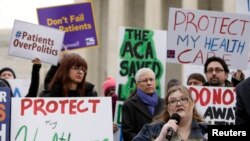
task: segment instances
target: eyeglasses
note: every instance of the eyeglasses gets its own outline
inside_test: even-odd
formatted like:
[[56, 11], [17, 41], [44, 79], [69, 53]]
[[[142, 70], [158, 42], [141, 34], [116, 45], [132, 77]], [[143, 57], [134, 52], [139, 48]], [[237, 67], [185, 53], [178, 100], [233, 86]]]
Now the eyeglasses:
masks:
[[179, 102], [184, 105], [185, 104], [189, 102], [189, 98], [187, 97], [183, 97], [183, 98], [176, 100], [178, 99], [173, 99], [169, 101], [168, 102], [170, 106], [174, 106], [177, 105], [178, 101]]
[[74, 66], [70, 69], [73, 69], [74, 70], [86, 72], [86, 69], [84, 67], [78, 66], [80, 67]]
[[144, 79], [139, 81], [140, 84], [140, 82], [147, 83], [148, 81], [153, 82], [156, 80], [154, 78], [150, 78], [148, 79]]
[[207, 70], [208, 71], [206, 72], [212, 74], [215, 70], [215, 73], [219, 73], [223, 71], [224, 71], [224, 70], [218, 67], [216, 68], [210, 68]]

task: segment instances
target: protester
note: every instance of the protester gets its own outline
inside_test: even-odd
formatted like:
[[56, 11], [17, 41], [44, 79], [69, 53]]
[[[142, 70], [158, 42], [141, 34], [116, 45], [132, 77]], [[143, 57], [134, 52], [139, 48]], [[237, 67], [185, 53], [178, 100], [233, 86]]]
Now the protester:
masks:
[[112, 97], [112, 111], [113, 117], [114, 119], [115, 109], [116, 103], [118, 99], [118, 97], [116, 93], [115, 94], [116, 87], [116, 83], [115, 79], [109, 76], [109, 78], [108, 76], [104, 82], [103, 82], [102, 86], [102, 90], [103, 90], [101, 94], [101, 96], [105, 96], [105, 97], [109, 96]]
[[[195, 104], [189, 91], [185, 86], [174, 86], [169, 89], [165, 98], [166, 108], [159, 116], [155, 117], [153, 122], [145, 125], [137, 135], [132, 141], [164, 141], [169, 140], [173, 141], [202, 140], [207, 140], [207, 133], [206, 135], [207, 123], [203, 122], [203, 118], [198, 114], [196, 109]], [[181, 118], [171, 118], [174, 114], [178, 114]], [[169, 134], [171, 131], [169, 130], [173, 130], [173, 135]]]
[[87, 63], [84, 58], [82, 58], [79, 54], [73, 53], [69, 53], [71, 54], [65, 54], [61, 61], [59, 66], [52, 79], [48, 86], [48, 89], [44, 92], [43, 92], [41, 96], [44, 97], [90, 97], [97, 96], [96, 90], [95, 92], [94, 89], [94, 85], [90, 83], [86, 82], [87, 70], [88, 68]]
[[187, 85], [194, 86], [203, 86], [206, 82], [206, 81], [203, 75], [199, 73], [194, 73], [190, 74], [187, 80]]
[[[36, 97], [38, 92], [39, 86], [39, 76], [40, 78], [39, 74], [41, 66], [41, 62], [40, 59], [36, 58], [32, 60], [33, 65], [32, 69], [31, 82], [29, 88], [28, 95], [27, 93], [26, 97]], [[2, 79], [16, 79], [16, 76], [14, 71], [10, 68], [7, 67], [0, 70], [0, 75]], [[8, 84], [9, 86], [9, 83]]]
[[[114, 121], [115, 110], [116, 104], [116, 103], [118, 99], [118, 97], [116, 93], [115, 94], [116, 86], [116, 82], [114, 78], [109, 76], [109, 78], [108, 76], [104, 82], [103, 82], [102, 86], [102, 90], [103, 90], [101, 94], [101, 96], [110, 97], [112, 98], [112, 115]], [[119, 129], [117, 124], [115, 123], [113, 123], [113, 132], [119, 131], [117, 130]]]
[[135, 76], [136, 86], [136, 90], [134, 94], [130, 98], [125, 101], [122, 107], [122, 133], [124, 141], [131, 141], [137, 134], [140, 131], [144, 124], [149, 123], [152, 121], [153, 117], [159, 114], [164, 108], [164, 100], [157, 95], [156, 88], [155, 74], [151, 69], [147, 68], [142, 68], [137, 71], [137, 72]]
[[243, 72], [241, 71], [243, 70], [236, 70], [238, 71], [234, 72], [231, 78], [231, 82], [234, 88], [235, 87], [239, 84], [239, 83], [245, 79], [245, 76]]
[[226, 63], [223, 59], [219, 57], [214, 56], [207, 59], [204, 65], [204, 73], [206, 74], [206, 78], [207, 82], [203, 85], [206, 86], [211, 86], [228, 87], [232, 87], [231, 82], [227, 80], [229, 72], [229, 71], [228, 67]]
[[2, 68], [0, 71], [0, 78], [5, 79], [15, 79], [16, 77], [15, 72], [13, 71], [14, 70], [8, 67], [4, 67], [6, 68]]
[[181, 85], [181, 82], [177, 79], [170, 79], [167, 84], [167, 86], [166, 90], [167, 90], [174, 86]]
[[236, 101], [235, 118], [236, 116], [235, 123], [237, 125], [243, 125], [248, 127], [249, 129], [250, 125], [250, 101], [249, 103], [250, 99], [250, 77], [249, 77], [243, 81], [236, 86]]

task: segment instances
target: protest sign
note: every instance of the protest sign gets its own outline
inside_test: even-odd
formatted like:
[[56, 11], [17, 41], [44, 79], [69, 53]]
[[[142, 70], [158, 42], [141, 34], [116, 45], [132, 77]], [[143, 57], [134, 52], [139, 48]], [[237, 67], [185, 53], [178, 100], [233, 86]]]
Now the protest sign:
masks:
[[98, 42], [93, 13], [92, 3], [90, 2], [86, 2], [84, 3], [80, 3], [68, 5], [55, 6], [53, 7], [38, 8], [37, 11], [38, 16], [39, 24], [59, 29], [65, 32], [64, 44], [64, 48], [67, 49], [71, 50], [72, 49], [76, 49], [85, 47], [98, 46]]
[[18, 20], [15, 20], [14, 25], [12, 32], [10, 44], [9, 49], [9, 55], [28, 59], [33, 60], [34, 58], [38, 58], [43, 62], [49, 63], [50, 64], [57, 65], [62, 47], [63, 40], [64, 36], [64, 32], [56, 29], [50, 28], [45, 26], [37, 25]]
[[0, 87], [0, 141], [10, 141], [10, 112], [11, 106], [10, 108], [11, 102], [11, 98], [10, 89], [5, 87]]
[[14, 97], [25, 97], [28, 93], [31, 81], [30, 79], [7, 79], [7, 80], [9, 83], [10, 84], [13, 96]]
[[235, 88], [233, 87], [212, 87], [194, 86], [190, 86], [189, 89], [194, 100], [196, 108], [199, 114], [201, 114], [205, 120], [207, 122], [214, 125], [214, 124], [227, 125], [233, 125], [235, 122], [235, 109], [236, 97]]
[[77, 141], [81, 140], [86, 141], [113, 141], [112, 122], [112, 116], [111, 97], [89, 97], [73, 98], [66, 97], [68, 98], [12, 98], [11, 119], [11, 140], [20, 141], [32, 140], [37, 141], [47, 141], [51, 140], [56, 141], [62, 140], [69, 141]]
[[237, 0], [236, 3], [236, 7], [237, 13], [248, 14], [250, 14], [250, 0]]
[[138, 70], [143, 67], [150, 68], [153, 70], [156, 76], [156, 88], [159, 96], [164, 97], [165, 95], [165, 83], [166, 49], [166, 31], [154, 30], [124, 27], [120, 27], [119, 32], [119, 55], [118, 60], [119, 66], [117, 74], [117, 83], [116, 87], [118, 91], [119, 100], [125, 100], [131, 93], [135, 88], [135, 75]]
[[243, 14], [237, 14], [221, 12], [210, 11], [200, 10], [187, 10], [176, 8], [170, 8], [169, 24], [168, 29], [167, 62], [185, 64], [189, 64], [204, 65], [206, 59], [212, 56], [217, 56], [223, 58], [226, 62], [229, 68], [242, 69], [246, 69], [248, 62], [249, 43], [250, 25], [250, 16]]

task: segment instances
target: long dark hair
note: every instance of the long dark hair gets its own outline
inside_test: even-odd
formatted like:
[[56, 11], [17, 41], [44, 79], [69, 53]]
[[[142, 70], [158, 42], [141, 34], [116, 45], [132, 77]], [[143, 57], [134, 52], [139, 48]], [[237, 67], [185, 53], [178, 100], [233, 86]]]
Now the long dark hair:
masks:
[[68, 87], [68, 85], [71, 80], [70, 79], [68, 75], [70, 70], [73, 66], [79, 67], [83, 67], [85, 68], [84, 75], [82, 82], [77, 85], [77, 92], [81, 95], [79, 96], [84, 96], [86, 95], [85, 88], [85, 82], [87, 74], [87, 70], [88, 68], [87, 63], [84, 58], [82, 58], [79, 54], [73, 53], [69, 53], [71, 54], [65, 54], [61, 61], [61, 63], [52, 80], [50, 84], [49, 85], [49, 91], [57, 85], [61, 85], [63, 90], [63, 96], [68, 96], [69, 85]]

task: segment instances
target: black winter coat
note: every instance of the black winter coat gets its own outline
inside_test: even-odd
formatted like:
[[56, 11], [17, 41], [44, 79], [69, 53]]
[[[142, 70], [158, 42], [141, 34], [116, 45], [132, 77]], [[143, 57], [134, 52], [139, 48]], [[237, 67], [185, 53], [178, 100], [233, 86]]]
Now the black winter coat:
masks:
[[155, 112], [152, 116], [148, 109], [148, 106], [142, 102], [137, 94], [136, 94], [130, 98], [126, 101], [124, 103], [122, 107], [122, 132], [124, 141], [131, 141], [139, 132], [144, 125], [144, 124], [152, 122], [153, 117], [160, 114], [161, 112], [165, 107], [164, 101], [163, 99], [159, 97], [157, 106], [155, 108]]
[[[40, 96], [43, 97], [65, 97], [61, 94], [63, 94], [63, 89], [61, 85], [57, 85], [51, 90], [52, 91], [44, 90]], [[88, 82], [85, 82], [85, 87], [86, 95], [83, 97], [95, 97], [97, 96], [97, 92], [94, 89], [94, 85]], [[69, 90], [68, 93], [68, 97], [80, 97], [80, 94], [73, 90]]]

